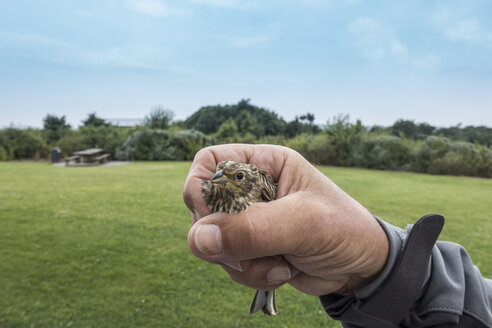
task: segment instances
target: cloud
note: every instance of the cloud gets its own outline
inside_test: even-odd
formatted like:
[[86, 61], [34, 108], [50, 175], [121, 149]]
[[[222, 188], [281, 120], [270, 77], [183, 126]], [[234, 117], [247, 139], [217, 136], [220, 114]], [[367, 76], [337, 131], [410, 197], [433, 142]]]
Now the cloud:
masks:
[[39, 35], [4, 32], [0, 32], [0, 44], [6, 45], [16, 53], [21, 54], [25, 57], [29, 57], [48, 62], [54, 62], [58, 64], [85, 66], [112, 67], [127, 68], [152, 69], [159, 69], [161, 70], [169, 68], [162, 64], [162, 60], [166, 55], [165, 49], [154, 46], [139, 44], [134, 44], [111, 46], [99, 49], [91, 49], [77, 44], [54, 38]]
[[[344, 1], [336, 0], [290, 0], [295, 3], [306, 4], [315, 4], [330, 5], [344, 3], [350, 5], [360, 4], [361, 0], [342, 0]], [[282, 1], [279, 1], [279, 3], [282, 3]], [[284, 3], [286, 1], [284, 0], [283, 0]]]
[[465, 41], [479, 41], [481, 38], [482, 30], [479, 23], [476, 19], [471, 18], [467, 18], [456, 22], [450, 25], [445, 28], [445, 32], [446, 36], [452, 40]]
[[397, 39], [393, 39], [389, 41], [390, 45], [389, 53], [393, 55], [404, 55], [406, 54], [408, 50], [407, 46], [398, 40]]
[[408, 50], [407, 46], [401, 41], [396, 38], [391, 30], [380, 22], [368, 17], [361, 17], [349, 23], [349, 30], [354, 38], [355, 43], [362, 51], [365, 56], [374, 60], [378, 60], [387, 57], [393, 57], [395, 58], [407, 55]]
[[0, 32], [0, 40], [2, 40], [6, 43], [9, 43], [13, 45], [23, 45], [27, 44], [36, 45], [42, 45], [67, 48], [72, 46], [72, 44], [68, 42], [61, 40], [53, 38], [38, 35], [7, 32]]
[[97, 13], [93, 11], [87, 10], [75, 10], [74, 13], [76, 16], [86, 18], [93, 18], [97, 17]]
[[437, 55], [431, 54], [427, 55], [416, 58], [412, 60], [412, 65], [417, 68], [421, 69], [425, 69], [434, 67], [440, 63], [440, 59]]
[[161, 18], [159, 17], [171, 16], [169, 15], [178, 16], [184, 16], [185, 12], [181, 10], [177, 10], [169, 8], [163, 1], [157, 0], [128, 0], [127, 5], [132, 9], [141, 14]]
[[474, 17], [452, 12], [447, 6], [441, 5], [430, 15], [430, 20], [444, 35], [448, 39], [452, 41], [477, 42], [489, 42], [492, 34], [491, 32], [486, 30], [482, 25], [479, 20]]
[[193, 2], [201, 4], [212, 5], [210, 6], [229, 7], [234, 6], [238, 4], [238, 2], [233, 0], [193, 0]]
[[230, 8], [245, 8], [254, 7], [258, 4], [256, 0], [203, 0], [191, 0], [191, 2], [199, 4], [211, 6], [215, 7]]
[[269, 41], [269, 37], [266, 35], [257, 35], [255, 36], [248, 36], [250, 37], [238, 36], [230, 37], [226, 38], [231, 46], [237, 48], [246, 48], [266, 43]]
[[411, 52], [406, 44], [398, 38], [390, 27], [374, 19], [366, 17], [361, 17], [349, 23], [349, 30], [352, 35], [354, 43], [364, 56], [375, 61], [390, 59], [400, 64], [419, 69], [429, 69], [435, 67], [440, 64], [440, 57], [434, 54], [416, 54]]

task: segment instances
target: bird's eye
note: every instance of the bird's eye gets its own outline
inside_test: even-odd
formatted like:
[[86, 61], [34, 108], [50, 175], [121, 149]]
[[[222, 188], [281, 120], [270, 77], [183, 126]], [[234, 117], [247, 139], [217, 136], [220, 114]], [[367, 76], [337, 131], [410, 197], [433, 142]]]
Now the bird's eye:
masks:
[[238, 180], [242, 180], [244, 178], [244, 174], [242, 172], [238, 172], [236, 175], [236, 179]]

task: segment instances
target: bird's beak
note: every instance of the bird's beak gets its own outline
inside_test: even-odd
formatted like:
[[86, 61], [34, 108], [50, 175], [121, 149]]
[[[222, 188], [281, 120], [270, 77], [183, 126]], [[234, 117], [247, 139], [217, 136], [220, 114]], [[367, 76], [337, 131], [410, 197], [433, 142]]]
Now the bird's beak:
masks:
[[227, 177], [225, 176], [224, 175], [222, 170], [220, 170], [216, 172], [210, 180], [211, 182], [216, 183], [225, 183], [227, 181]]

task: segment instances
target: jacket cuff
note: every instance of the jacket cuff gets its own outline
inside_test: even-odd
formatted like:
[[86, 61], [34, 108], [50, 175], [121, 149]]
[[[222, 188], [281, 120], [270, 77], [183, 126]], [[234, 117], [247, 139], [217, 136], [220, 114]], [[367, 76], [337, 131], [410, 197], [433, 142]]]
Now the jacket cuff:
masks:
[[419, 219], [411, 229], [402, 230], [387, 223], [376, 217], [383, 228], [389, 240], [389, 252], [387, 262], [383, 270], [374, 281], [348, 296], [333, 294], [324, 295], [320, 297], [321, 302], [327, 313], [333, 318], [341, 321], [349, 327], [397, 327], [416, 301], [425, 282], [429, 265], [430, 254], [444, 223], [444, 218], [437, 214], [429, 214]]

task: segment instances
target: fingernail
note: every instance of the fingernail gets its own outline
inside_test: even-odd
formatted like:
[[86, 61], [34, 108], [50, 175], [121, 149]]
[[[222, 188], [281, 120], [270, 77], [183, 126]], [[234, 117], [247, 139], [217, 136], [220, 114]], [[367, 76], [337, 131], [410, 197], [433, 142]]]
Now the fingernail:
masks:
[[267, 277], [268, 281], [272, 282], [285, 281], [290, 279], [291, 278], [291, 274], [290, 270], [287, 266], [283, 265], [277, 265], [272, 268], [268, 273]]
[[243, 272], [243, 270], [239, 261], [227, 262], [223, 261], [222, 263], [240, 272]]
[[215, 255], [221, 253], [223, 250], [221, 235], [220, 229], [217, 225], [211, 224], [207, 224], [197, 227], [199, 228], [195, 231], [194, 238], [195, 245], [199, 251], [207, 255]]

